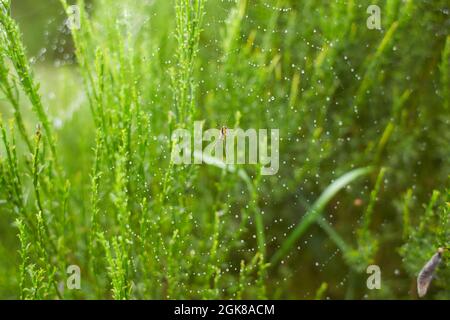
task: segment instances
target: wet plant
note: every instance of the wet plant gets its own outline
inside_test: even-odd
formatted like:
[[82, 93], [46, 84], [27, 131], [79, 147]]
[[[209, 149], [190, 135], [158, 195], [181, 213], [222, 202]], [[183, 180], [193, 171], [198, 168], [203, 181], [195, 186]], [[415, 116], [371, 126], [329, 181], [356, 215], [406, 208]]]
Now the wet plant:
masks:
[[[178, 0], [168, 1], [59, 0], [61, 24], [52, 31], [63, 40], [49, 46], [57, 58], [34, 53], [24, 37], [30, 31], [10, 0], [0, 1], [0, 297], [28, 299], [216, 299], [317, 298], [417, 298], [417, 275], [439, 248], [450, 247], [448, 191], [449, 155], [449, 60], [448, 9], [445, 1], [389, 1], [381, 5], [382, 30], [371, 30], [366, 27], [368, 1], [249, 1]], [[172, 160], [173, 131], [180, 128], [192, 130], [194, 121], [203, 121], [204, 128], [274, 128], [280, 130], [280, 170], [275, 176], [261, 175], [259, 165], [228, 164], [216, 157], [201, 165], [178, 165]], [[443, 251], [425, 297], [448, 299], [449, 286], [448, 251]], [[366, 288], [367, 266], [376, 264], [381, 268], [383, 282], [380, 291]], [[73, 264], [80, 268], [81, 289], [69, 289], [67, 269]], [[64, 21], [77, 11], [79, 28]]]

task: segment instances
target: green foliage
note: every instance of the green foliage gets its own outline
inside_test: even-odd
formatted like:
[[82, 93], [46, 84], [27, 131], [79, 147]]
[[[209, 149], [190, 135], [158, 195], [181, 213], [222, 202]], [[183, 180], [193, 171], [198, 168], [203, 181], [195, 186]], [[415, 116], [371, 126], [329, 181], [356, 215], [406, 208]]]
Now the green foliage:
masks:
[[[441, 195], [439, 191], [434, 191], [428, 204], [422, 213], [417, 218], [417, 227], [408, 224], [404, 225], [406, 240], [404, 245], [400, 248], [399, 252], [403, 258], [403, 263], [406, 270], [412, 277], [417, 277], [418, 273], [421, 269], [439, 248], [449, 248], [450, 244], [450, 188], [446, 193]], [[435, 293], [436, 297], [442, 299], [449, 299], [450, 297], [448, 290], [444, 290], [450, 285], [449, 280], [450, 273], [448, 268], [449, 256], [448, 249], [443, 252], [443, 261], [440, 266], [433, 281], [431, 287], [443, 288]], [[405, 203], [405, 211], [407, 206]], [[432, 293], [428, 293], [429, 297]]]
[[[57, 68], [48, 61], [37, 63], [27, 55], [18, 16], [13, 18], [9, 0], [0, 0], [0, 298], [43, 299], [175, 299], [355, 298], [412, 298], [417, 274], [438, 247], [449, 247], [449, 191], [445, 194], [449, 169], [449, 50], [448, 20], [445, 0], [381, 1], [382, 30], [366, 29], [368, 1], [246, 1], [183, 0], [165, 1], [76, 0], [80, 11], [80, 29], [62, 29], [73, 41], [55, 49], [66, 65]], [[192, 129], [194, 120], [202, 120], [204, 128], [280, 128], [280, 170], [275, 176], [261, 176], [259, 166], [229, 165], [217, 159], [208, 159], [208, 165], [176, 165], [171, 157], [173, 129]], [[449, 251], [445, 252], [428, 297], [449, 299]], [[369, 264], [378, 264], [382, 271], [382, 290], [367, 292], [365, 271]], [[81, 268], [81, 290], [67, 289], [67, 266], [74, 264]], [[66, 14], [73, 1], [59, 0]], [[74, 56], [61, 57], [73, 46]], [[424, 211], [420, 204], [430, 201]]]

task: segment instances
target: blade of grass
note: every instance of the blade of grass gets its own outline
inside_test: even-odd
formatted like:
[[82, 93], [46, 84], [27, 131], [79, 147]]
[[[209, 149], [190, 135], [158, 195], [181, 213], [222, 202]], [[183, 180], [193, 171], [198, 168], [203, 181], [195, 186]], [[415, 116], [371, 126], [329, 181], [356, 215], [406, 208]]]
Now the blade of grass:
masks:
[[353, 181], [360, 177], [368, 174], [373, 170], [372, 167], [361, 168], [355, 169], [343, 175], [326, 188], [313, 205], [302, 218], [299, 223], [287, 238], [276, 252], [275, 252], [270, 261], [272, 266], [276, 265], [289, 251], [295, 243], [313, 223], [317, 220], [327, 204], [340, 190]]

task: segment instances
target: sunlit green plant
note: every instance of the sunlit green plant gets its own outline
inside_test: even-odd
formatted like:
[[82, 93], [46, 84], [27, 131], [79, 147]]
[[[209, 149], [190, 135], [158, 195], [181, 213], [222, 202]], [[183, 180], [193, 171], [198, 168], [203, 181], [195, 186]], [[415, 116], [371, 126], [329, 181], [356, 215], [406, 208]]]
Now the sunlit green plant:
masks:
[[[30, 299], [111, 298], [115, 299], [184, 298], [358, 298], [366, 296], [365, 271], [370, 263], [408, 271], [398, 280], [383, 270], [383, 290], [370, 292], [369, 298], [416, 297], [409, 285], [438, 246], [448, 246], [448, 199], [443, 196], [448, 176], [448, 121], [449, 37], [445, 32], [444, 1], [391, 1], [383, 7], [381, 32], [365, 28], [367, 1], [334, 1], [325, 4], [314, 1], [229, 1], [176, 0], [172, 1], [60, 1], [65, 12], [70, 15], [69, 5], [79, 6], [80, 29], [63, 27], [73, 41], [75, 56], [74, 64], [58, 70], [44, 64], [49, 76], [29, 60], [17, 21], [11, 16], [10, 1], [0, 0], [0, 214], [0, 297]], [[204, 127], [280, 128], [280, 172], [273, 176], [260, 176], [258, 166], [228, 165], [216, 159], [214, 165], [176, 166], [171, 159], [171, 132], [177, 128], [192, 128], [193, 120], [204, 120]], [[444, 299], [449, 288], [448, 257], [446, 253], [429, 296]], [[81, 268], [81, 290], [69, 290], [66, 285], [68, 266], [74, 264]], [[65, 110], [75, 96], [81, 105], [72, 118], [57, 126], [57, 111]], [[48, 87], [57, 87], [53, 75], [67, 73], [68, 88], [56, 90], [56, 99], [47, 99]], [[423, 37], [424, 27], [433, 32], [432, 38]], [[420, 204], [430, 200], [423, 216]]]

